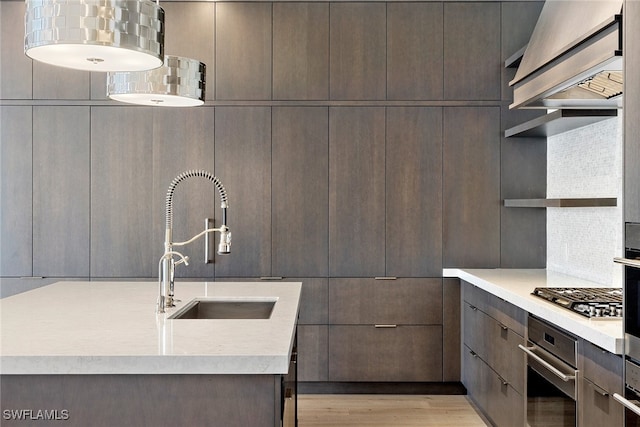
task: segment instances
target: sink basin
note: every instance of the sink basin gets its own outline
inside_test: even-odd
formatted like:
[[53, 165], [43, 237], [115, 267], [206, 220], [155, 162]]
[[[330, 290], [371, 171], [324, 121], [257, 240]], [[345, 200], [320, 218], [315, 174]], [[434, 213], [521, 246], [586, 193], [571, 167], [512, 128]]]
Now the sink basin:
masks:
[[237, 300], [194, 299], [168, 318], [170, 319], [269, 319], [276, 303], [276, 299], [262, 300], [247, 300], [243, 299]]

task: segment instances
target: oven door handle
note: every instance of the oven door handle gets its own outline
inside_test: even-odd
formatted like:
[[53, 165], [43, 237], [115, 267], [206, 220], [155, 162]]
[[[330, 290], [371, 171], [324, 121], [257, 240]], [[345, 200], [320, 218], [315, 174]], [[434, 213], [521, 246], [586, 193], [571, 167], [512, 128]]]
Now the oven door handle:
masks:
[[626, 266], [637, 268], [640, 268], [640, 260], [624, 258], [620, 257], [616, 257], [612, 260], [616, 263], [622, 264]]
[[518, 344], [518, 347], [528, 355], [538, 362], [555, 375], [561, 379], [566, 382], [573, 380], [577, 377], [574, 375], [567, 375], [565, 374], [549, 363], [533, 352], [532, 350], [536, 349], [536, 347], [526, 347], [521, 344]]
[[613, 397], [613, 398], [625, 407], [630, 410], [636, 414], [640, 416], [640, 407], [639, 407], [619, 394], [614, 392]]

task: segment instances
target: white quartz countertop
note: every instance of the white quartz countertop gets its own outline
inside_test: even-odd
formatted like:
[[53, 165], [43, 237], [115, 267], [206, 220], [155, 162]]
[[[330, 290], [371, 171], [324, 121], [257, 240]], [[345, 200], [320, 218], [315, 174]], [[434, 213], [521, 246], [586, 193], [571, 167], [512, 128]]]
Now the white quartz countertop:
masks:
[[606, 287], [608, 286], [553, 272], [542, 269], [443, 269], [443, 277], [457, 277], [519, 307], [532, 314], [558, 326], [573, 334], [586, 340], [610, 352], [618, 354], [623, 354], [623, 329], [622, 320], [614, 319], [590, 319], [547, 301], [530, 293], [537, 287]]
[[[299, 307], [301, 282], [175, 282], [176, 306], [163, 315], [155, 312], [159, 286], [157, 282], [66, 282], [57, 283], [0, 300], [0, 374], [285, 374], [288, 370]], [[277, 299], [270, 319], [225, 319], [221, 320], [195, 319], [167, 319], [177, 310], [196, 297], [228, 299]]]

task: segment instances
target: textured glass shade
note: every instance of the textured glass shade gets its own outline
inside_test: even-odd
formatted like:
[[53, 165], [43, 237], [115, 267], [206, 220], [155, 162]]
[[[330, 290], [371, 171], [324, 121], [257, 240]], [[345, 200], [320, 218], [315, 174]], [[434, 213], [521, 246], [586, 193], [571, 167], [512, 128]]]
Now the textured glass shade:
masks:
[[35, 60], [58, 66], [82, 70], [103, 72], [112, 71], [135, 71], [152, 69], [162, 66], [164, 37], [164, 10], [154, 2], [143, 0], [26, 0], [25, 27], [25, 54]]
[[119, 72], [109, 73], [107, 79], [107, 95], [112, 99], [123, 102], [142, 105], [184, 107], [203, 105], [205, 98], [205, 80], [206, 68], [205, 64], [193, 59], [174, 56], [165, 56], [164, 65], [159, 68], [143, 72]]

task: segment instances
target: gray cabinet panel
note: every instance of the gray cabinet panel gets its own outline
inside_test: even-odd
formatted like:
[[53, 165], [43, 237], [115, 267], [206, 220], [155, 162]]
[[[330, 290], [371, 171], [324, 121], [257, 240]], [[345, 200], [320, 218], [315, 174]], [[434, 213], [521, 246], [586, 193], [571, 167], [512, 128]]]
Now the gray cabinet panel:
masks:
[[[158, 108], [153, 110], [153, 189], [152, 193], [153, 239], [153, 248], [154, 259], [158, 260], [163, 253], [165, 228], [165, 195], [170, 184], [177, 175], [188, 170], [202, 169], [214, 174], [214, 108], [183, 109]], [[181, 182], [176, 188], [173, 199], [173, 240], [177, 242], [186, 241], [204, 230], [205, 218], [214, 218], [216, 207], [220, 205], [219, 193], [211, 181], [198, 177]], [[205, 264], [204, 259], [204, 237], [190, 244], [174, 249], [190, 257], [189, 266], [180, 266], [176, 268], [176, 277], [214, 277], [214, 263]], [[209, 237], [217, 243], [219, 237], [217, 233]], [[212, 250], [209, 257], [213, 262], [215, 250]], [[214, 225], [219, 226], [219, 220]], [[218, 247], [212, 244], [211, 248]]]
[[328, 381], [328, 325], [300, 325], [298, 328], [298, 372], [298, 381]]
[[153, 248], [153, 183], [152, 164], [153, 108], [119, 106], [115, 107], [93, 107], [91, 111], [91, 277], [157, 277], [157, 264], [163, 248]]
[[330, 99], [337, 100], [347, 99], [352, 100], [385, 99], [386, 95], [386, 6], [382, 3], [362, 3], [347, 2], [343, 3], [330, 3]]
[[381, 280], [352, 278], [354, 279], [335, 279], [331, 278], [329, 286], [329, 323], [334, 324], [432, 324], [442, 324], [442, 279], [413, 279]]
[[90, 99], [90, 90], [91, 86], [90, 81], [91, 73], [87, 71], [76, 70], [50, 65], [37, 61], [33, 61], [33, 99], [50, 99], [85, 100]]
[[300, 302], [299, 315], [299, 325], [318, 324], [324, 324], [328, 323], [328, 282], [329, 278], [287, 278], [288, 281], [300, 281], [303, 283]]
[[459, 279], [449, 279], [445, 278], [443, 281], [443, 381], [461, 381], [461, 375], [460, 369], [461, 363], [460, 351], [461, 345], [461, 315], [460, 311], [461, 303], [461, 288]]
[[90, 150], [89, 107], [34, 107], [33, 122], [33, 213], [34, 217], [33, 230], [33, 273], [38, 276], [89, 276], [89, 209], [90, 173], [89, 168]]
[[368, 107], [352, 108], [334, 107], [329, 110], [329, 242], [329, 258], [330, 276], [365, 277], [384, 276], [385, 253], [384, 246], [385, 202], [385, 152], [385, 109], [380, 107]]
[[387, 99], [394, 100], [440, 100], [443, 96], [443, 3], [388, 3], [387, 8]]
[[[32, 107], [17, 107], [1, 106], [0, 111], [0, 233], [1, 237], [0, 250], [0, 276], [32, 276], [32, 271], [32, 120]], [[4, 14], [6, 2], [2, 2], [0, 6]]]
[[[623, 117], [624, 129], [624, 221], [629, 222], [640, 222], [640, 120], [636, 119], [640, 116], [640, 81], [636, 79], [627, 79], [624, 86], [624, 100]], [[640, 43], [635, 42], [640, 24], [640, 2], [626, 1], [624, 5], [624, 56], [625, 68], [627, 75], [632, 75], [640, 71]]]
[[229, 226], [233, 235], [231, 255], [216, 257], [216, 276], [254, 277], [271, 275], [271, 109], [267, 107], [217, 107], [215, 118], [215, 173], [225, 186], [229, 197]]
[[500, 45], [501, 36], [500, 15], [500, 3], [494, 2], [444, 2], [444, 99], [451, 100], [498, 100], [501, 96], [501, 71], [502, 67]]
[[407, 277], [432, 277], [441, 275], [442, 267], [442, 108], [388, 107], [387, 114], [386, 158], [386, 274], [390, 276]]
[[444, 169], [443, 227], [444, 233], [444, 267], [490, 268], [499, 266], [500, 258], [500, 169], [500, 107], [453, 107], [444, 109], [444, 151], [443, 155]]
[[273, 259], [273, 274], [279, 276], [326, 276], [328, 271], [328, 163], [328, 109], [323, 107], [274, 107], [272, 120], [273, 132], [272, 140], [273, 148], [272, 160], [273, 164], [273, 237], [272, 241]]
[[0, 6], [0, 51], [2, 55], [2, 61], [0, 61], [0, 99], [32, 99], [32, 60], [24, 54], [24, 26], [25, 2], [15, 1], [1, 1]]
[[216, 20], [215, 75], [215, 98], [221, 100], [264, 100], [271, 99], [272, 45], [272, 3], [263, 3], [231, 2], [229, 3], [216, 3]]
[[395, 328], [376, 328], [372, 326], [354, 326], [330, 325], [329, 330], [329, 381], [442, 381], [442, 330], [442, 326], [399, 326]]
[[279, 100], [309, 100], [328, 99], [329, 85], [329, 3], [299, 3], [275, 2], [273, 6], [273, 98]]

